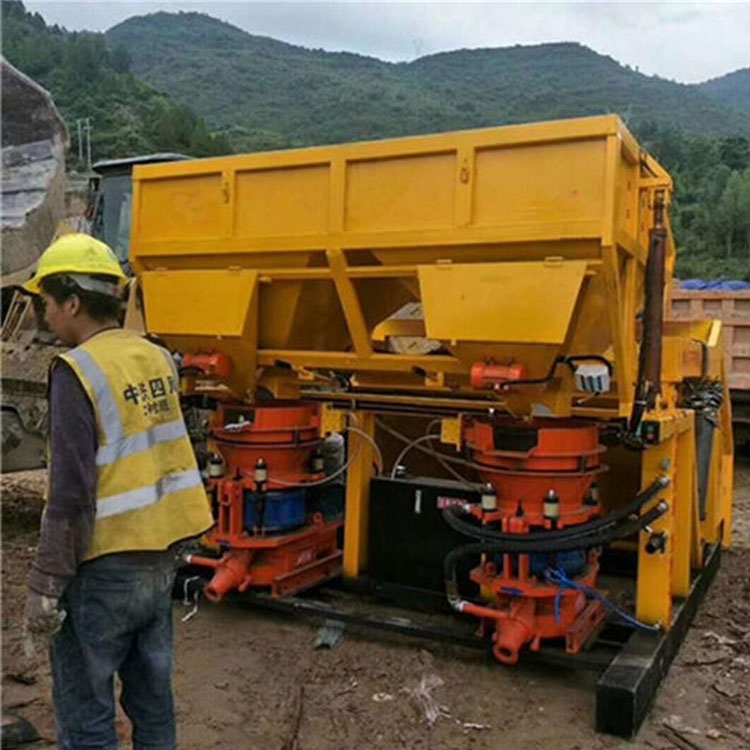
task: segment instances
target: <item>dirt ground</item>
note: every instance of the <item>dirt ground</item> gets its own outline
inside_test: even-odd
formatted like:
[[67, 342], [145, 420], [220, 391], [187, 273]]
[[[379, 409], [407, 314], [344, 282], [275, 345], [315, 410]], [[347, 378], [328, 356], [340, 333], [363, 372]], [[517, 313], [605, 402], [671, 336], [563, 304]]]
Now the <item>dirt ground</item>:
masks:
[[[349, 628], [334, 649], [314, 649], [319, 623], [259, 612], [237, 602], [214, 606], [204, 602], [195, 616], [182, 623], [185, 607], [175, 603], [175, 690], [180, 750], [336, 750], [349, 748], [416, 749], [608, 750], [637, 747], [664, 750], [738, 750], [750, 747], [750, 547], [750, 461], [737, 464], [735, 499], [735, 545], [724, 557], [722, 567], [637, 739], [631, 743], [593, 732], [595, 674], [525, 665], [510, 669], [492, 662], [479, 651]], [[34, 552], [40, 504], [41, 474], [31, 473], [2, 477], [2, 534], [2, 702], [35, 725], [43, 739], [27, 747], [54, 746], [48, 667], [36, 685], [21, 685], [10, 677], [16, 662], [27, 572]], [[424, 705], [415, 696], [421, 683], [442, 714], [430, 727]]]

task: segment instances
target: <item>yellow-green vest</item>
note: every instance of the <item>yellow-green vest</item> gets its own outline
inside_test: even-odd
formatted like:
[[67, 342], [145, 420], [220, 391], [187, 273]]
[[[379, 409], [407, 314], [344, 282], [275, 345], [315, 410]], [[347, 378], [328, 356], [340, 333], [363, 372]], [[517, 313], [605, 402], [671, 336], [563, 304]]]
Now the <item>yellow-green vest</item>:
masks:
[[96, 518], [91, 542], [85, 560], [116, 552], [142, 550], [163, 550], [176, 541], [201, 534], [213, 524], [210, 509], [179, 405], [178, 375], [169, 352], [151, 343], [132, 331], [117, 329], [100, 332], [79, 346], [59, 357], [74, 370], [93, 406], [98, 430]]

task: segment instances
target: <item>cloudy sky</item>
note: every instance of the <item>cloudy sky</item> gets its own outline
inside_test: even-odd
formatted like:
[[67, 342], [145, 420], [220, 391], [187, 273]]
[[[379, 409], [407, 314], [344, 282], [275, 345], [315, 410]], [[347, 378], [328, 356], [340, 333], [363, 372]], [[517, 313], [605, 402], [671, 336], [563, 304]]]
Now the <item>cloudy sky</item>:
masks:
[[607, 2], [429, 2], [422, 1], [402, 2], [256, 2], [249, 0], [230, 2], [195, 2], [136, 0], [126, 2], [111, 0], [25, 0], [27, 9], [41, 13], [45, 20], [72, 29], [102, 31], [131, 16], [161, 11], [203, 11], [249, 32], [308, 47], [337, 51], [345, 50], [392, 61], [407, 61], [423, 55], [459, 48], [497, 47], [558, 41], [577, 41], [643, 72], [686, 83], [703, 81], [750, 65], [750, 2], [657, 3]]

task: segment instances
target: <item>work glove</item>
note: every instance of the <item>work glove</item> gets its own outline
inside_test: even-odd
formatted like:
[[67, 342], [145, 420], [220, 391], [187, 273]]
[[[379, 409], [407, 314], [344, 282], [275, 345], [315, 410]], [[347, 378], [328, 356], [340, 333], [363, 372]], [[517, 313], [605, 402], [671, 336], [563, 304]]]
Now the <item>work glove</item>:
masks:
[[24, 623], [22, 634], [22, 638], [20, 646], [21, 654], [16, 660], [15, 667], [10, 672], [10, 676], [17, 681], [26, 684], [34, 684], [37, 680], [39, 665], [39, 661], [33, 635], [28, 630]]
[[30, 590], [27, 597], [24, 615], [24, 631], [36, 636], [49, 642], [51, 638], [60, 628], [66, 616], [65, 612], [58, 609], [58, 599], [54, 597], [49, 597]]
[[39, 659], [38, 650], [48, 650], [50, 638], [60, 629], [67, 613], [58, 609], [58, 599], [30, 591], [27, 597], [24, 613], [22, 630], [21, 655], [17, 668], [12, 675], [18, 681], [29, 684], [36, 682], [39, 665]]

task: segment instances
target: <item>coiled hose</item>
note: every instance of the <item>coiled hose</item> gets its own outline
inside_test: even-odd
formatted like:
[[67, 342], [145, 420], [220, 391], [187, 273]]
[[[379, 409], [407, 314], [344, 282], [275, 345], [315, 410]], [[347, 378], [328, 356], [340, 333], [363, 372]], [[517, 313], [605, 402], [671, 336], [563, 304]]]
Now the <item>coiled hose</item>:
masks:
[[527, 554], [532, 553], [553, 553], [603, 545], [618, 539], [630, 536], [640, 531], [667, 512], [668, 504], [662, 500], [638, 519], [611, 529], [584, 535], [550, 541], [553, 531], [546, 535], [546, 540], [529, 542], [524, 535], [517, 535], [515, 540], [498, 541], [488, 538], [481, 542], [473, 542], [453, 549], [445, 558], [444, 569], [448, 599], [452, 604], [458, 597], [458, 591], [456, 571], [458, 561], [466, 556], [488, 553], [500, 554], [509, 553]]
[[[538, 541], [553, 543], [571, 539], [583, 539], [595, 533], [601, 533], [622, 523], [630, 516], [637, 512], [662, 489], [668, 485], [669, 479], [665, 476], [660, 476], [636, 496], [631, 504], [604, 517], [591, 522], [570, 527], [557, 531], [544, 531], [525, 534], [510, 534], [496, 531], [487, 527], [474, 525], [460, 518], [461, 506], [448, 506], [442, 511], [443, 518], [449, 526], [463, 535], [478, 539], [501, 543], [510, 543], [531, 544]], [[520, 553], [526, 549], [519, 549]]]

